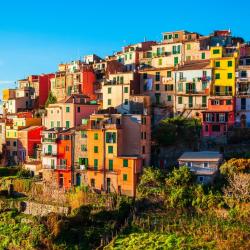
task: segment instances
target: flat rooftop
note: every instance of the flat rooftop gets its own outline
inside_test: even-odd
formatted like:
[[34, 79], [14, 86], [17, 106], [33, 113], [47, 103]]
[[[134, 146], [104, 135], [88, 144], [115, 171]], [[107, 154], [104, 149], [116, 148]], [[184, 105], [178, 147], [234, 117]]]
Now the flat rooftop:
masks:
[[187, 152], [183, 153], [179, 159], [177, 160], [182, 161], [218, 161], [222, 159], [223, 158], [222, 154], [216, 151], [201, 151], [199, 152]]

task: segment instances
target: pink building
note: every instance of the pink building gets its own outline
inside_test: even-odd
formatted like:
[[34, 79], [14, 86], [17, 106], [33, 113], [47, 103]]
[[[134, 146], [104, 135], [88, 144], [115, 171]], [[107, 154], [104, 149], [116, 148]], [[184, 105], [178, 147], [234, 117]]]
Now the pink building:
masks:
[[46, 108], [47, 112], [46, 116], [44, 116], [43, 121], [44, 126], [49, 129], [51, 128], [58, 127], [71, 128], [82, 124], [82, 120], [89, 118], [90, 115], [94, 113], [98, 110], [98, 104], [91, 102], [90, 101], [89, 97], [81, 94], [74, 94], [55, 104], [51, 104]]

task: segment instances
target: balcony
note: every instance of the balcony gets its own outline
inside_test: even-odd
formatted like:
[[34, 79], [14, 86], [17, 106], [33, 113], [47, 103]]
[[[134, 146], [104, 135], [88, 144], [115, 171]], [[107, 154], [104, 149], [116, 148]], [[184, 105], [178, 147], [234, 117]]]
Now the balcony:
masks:
[[199, 110], [206, 110], [207, 109], [207, 105], [205, 104], [198, 104], [188, 103], [190, 104], [186, 104], [184, 105], [184, 109]]
[[250, 77], [238, 77], [237, 82], [246, 82], [244, 83], [250, 82]]
[[53, 165], [42, 165], [43, 170], [44, 169], [51, 170], [55, 170], [55, 166]]
[[43, 156], [47, 157], [46, 156], [52, 157], [56, 157], [57, 155], [57, 153], [55, 152], [43, 152], [42, 155]]
[[58, 170], [70, 170], [66, 168], [68, 167], [65, 165], [57, 165], [56, 168]]
[[215, 92], [215, 96], [232, 96], [232, 92]]
[[187, 78], [185, 77], [181, 78], [180, 77], [179, 82], [186, 82], [187, 80]]
[[49, 143], [56, 143], [57, 142], [57, 138], [42, 138], [42, 142], [44, 143], [48, 142]]

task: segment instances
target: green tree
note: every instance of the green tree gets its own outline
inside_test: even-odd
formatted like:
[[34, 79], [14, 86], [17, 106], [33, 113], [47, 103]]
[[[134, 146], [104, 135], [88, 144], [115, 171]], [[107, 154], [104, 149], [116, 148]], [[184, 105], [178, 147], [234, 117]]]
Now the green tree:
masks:
[[153, 137], [160, 146], [169, 146], [181, 144], [191, 146], [195, 145], [198, 141], [200, 137], [200, 133], [201, 125], [200, 121], [198, 119], [190, 118], [176, 117], [174, 118], [168, 118], [160, 122], [159, 126], [157, 126], [153, 132]]
[[220, 170], [221, 173], [228, 176], [228, 175], [232, 175], [236, 173], [250, 173], [250, 159], [245, 159], [243, 158], [239, 159], [233, 158], [221, 165]]
[[158, 169], [151, 167], [145, 167], [143, 171], [140, 182], [137, 188], [137, 196], [140, 198], [152, 199], [156, 199], [163, 195], [164, 185], [164, 176], [162, 172]]
[[193, 185], [193, 177], [188, 167], [184, 166], [177, 169], [174, 169], [167, 179], [166, 180], [166, 200], [168, 204], [170, 207], [183, 208], [189, 207], [192, 203]]
[[53, 95], [51, 91], [50, 91], [47, 99], [45, 105], [46, 108], [47, 106], [48, 108], [49, 104], [53, 104], [57, 102], [57, 98]]

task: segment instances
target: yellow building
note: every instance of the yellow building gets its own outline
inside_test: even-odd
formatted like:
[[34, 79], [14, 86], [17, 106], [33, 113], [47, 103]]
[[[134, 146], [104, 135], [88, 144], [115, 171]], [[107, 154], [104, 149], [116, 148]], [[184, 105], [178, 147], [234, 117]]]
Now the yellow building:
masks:
[[227, 53], [223, 47], [219, 46], [215, 47], [211, 47], [210, 51], [211, 65], [212, 69], [213, 67], [213, 78], [212, 82], [211, 95], [218, 96], [235, 96], [236, 80], [236, 73], [235, 75], [236, 67], [236, 61], [238, 56], [238, 52]]
[[18, 138], [18, 131], [27, 127], [39, 125], [43, 124], [42, 123], [41, 118], [27, 118], [19, 117], [17, 118], [13, 118], [13, 124], [8, 126], [6, 126], [6, 142], [7, 156], [8, 164], [10, 165], [14, 165], [18, 164]]
[[14, 89], [4, 89], [2, 92], [3, 97], [3, 101], [8, 101], [10, 99], [14, 99], [15, 97], [16, 90]]

